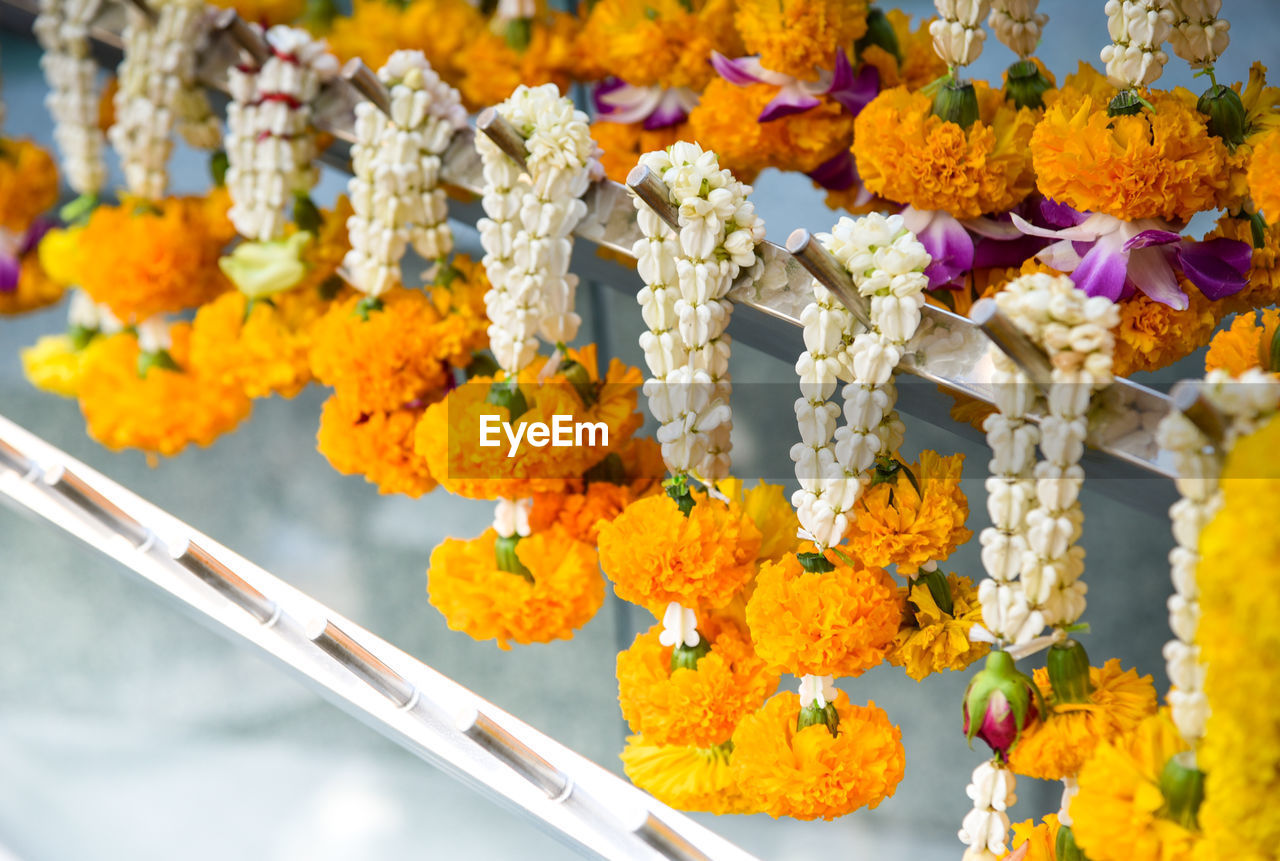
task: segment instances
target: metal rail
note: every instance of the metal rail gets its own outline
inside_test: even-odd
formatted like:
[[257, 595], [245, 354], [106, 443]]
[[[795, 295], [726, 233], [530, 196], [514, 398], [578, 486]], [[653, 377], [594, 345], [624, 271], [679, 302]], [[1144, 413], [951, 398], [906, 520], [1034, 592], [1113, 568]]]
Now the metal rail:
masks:
[[752, 861], [753, 856], [543, 734], [59, 450], [0, 415], [0, 493], [105, 553], [165, 592], [201, 622], [232, 640], [246, 643], [291, 670], [318, 693], [410, 751], [490, 797], [522, 813], [587, 856], [628, 861]]
[[[1121, 378], [1103, 396], [1104, 405], [1093, 423], [1084, 464], [1092, 489], [1162, 516], [1175, 497], [1170, 463], [1160, 457], [1153, 430], [1172, 405], [1167, 395]], [[992, 399], [987, 335], [972, 321], [936, 307], [926, 305], [921, 329], [900, 367], [919, 379], [899, 381], [899, 409], [933, 424], [948, 426], [961, 436], [982, 442], [981, 432], [950, 420], [948, 400], [939, 396], [936, 386], [989, 403]], [[803, 347], [798, 318], [812, 296], [813, 244], [806, 236], [793, 236], [790, 251], [770, 242], [761, 246], [767, 275], [758, 281], [742, 278], [729, 295], [736, 304], [730, 331], [735, 339], [792, 363]], [[606, 181], [593, 185], [585, 197], [587, 213], [575, 233], [615, 253], [631, 256], [632, 245], [640, 237], [630, 190], [616, 182]], [[364, 96], [348, 74], [324, 88], [316, 106], [316, 125], [336, 139], [322, 159], [332, 165], [348, 171], [355, 103]], [[480, 196], [483, 186], [481, 163], [473, 144], [475, 132], [469, 128], [457, 133], [443, 158], [442, 181], [456, 189]], [[199, 77], [213, 91], [226, 97], [226, 71], [239, 51], [232, 26], [218, 30], [200, 63]], [[603, 282], [633, 293], [640, 283], [634, 271], [581, 250], [572, 265], [584, 278]], [[91, 31], [99, 61], [109, 65], [119, 60], [123, 6], [109, 3]], [[28, 33], [36, 11], [35, 0], [0, 0], [0, 27]], [[477, 201], [451, 204], [451, 218], [472, 224], [483, 215]]]

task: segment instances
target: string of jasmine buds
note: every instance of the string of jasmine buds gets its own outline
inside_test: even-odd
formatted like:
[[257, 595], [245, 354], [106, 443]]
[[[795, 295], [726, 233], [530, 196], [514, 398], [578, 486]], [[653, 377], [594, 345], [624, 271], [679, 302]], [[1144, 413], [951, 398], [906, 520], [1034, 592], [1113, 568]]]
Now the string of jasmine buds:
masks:
[[150, 5], [155, 17], [154, 25], [147, 15], [130, 5], [123, 34], [124, 56], [117, 72], [119, 87], [114, 99], [116, 121], [107, 135], [120, 157], [129, 194], [155, 201], [164, 196], [167, 183], [167, 164], [172, 148], [171, 133], [177, 125], [193, 145], [216, 145], [219, 137], [217, 119], [212, 115], [202, 89], [196, 85], [195, 72], [199, 50], [207, 34], [206, 6], [199, 0], [152, 0]]
[[1225, 51], [1229, 43], [1230, 23], [1217, 17], [1221, 9], [1222, 0], [1166, 0], [1173, 13], [1172, 29], [1169, 39], [1175, 54], [1190, 64], [1192, 68], [1212, 70], [1217, 60]]
[[[932, 260], [924, 247], [905, 226], [900, 215], [871, 214], [858, 219], [842, 218], [830, 233], [817, 238], [850, 274], [860, 294], [870, 299], [871, 330], [856, 333], [853, 319], [820, 284], [814, 283], [815, 299], [801, 316], [807, 349], [795, 366], [801, 380], [802, 396], [794, 404], [801, 440], [791, 451], [800, 488], [791, 498], [802, 527], [821, 549], [839, 543], [848, 526], [848, 514], [857, 500], [877, 459], [901, 446], [904, 427], [894, 408], [896, 392], [891, 378], [919, 326], [927, 281], [924, 271]], [[838, 380], [844, 381], [844, 426], [836, 427], [837, 408], [828, 402]]]
[[991, 861], [1004, 855], [1010, 823], [1008, 809], [1016, 803], [1016, 777], [1000, 758], [994, 758], [983, 762], [977, 766], [966, 789], [966, 794], [973, 802], [973, 807], [965, 816], [959, 834], [959, 839], [969, 847], [963, 855], [963, 861]]
[[43, 50], [40, 63], [50, 91], [44, 100], [54, 120], [54, 138], [62, 157], [63, 172], [70, 187], [79, 195], [97, 196], [106, 181], [104, 154], [105, 139], [98, 125], [99, 108], [96, 93], [97, 64], [90, 54], [88, 28], [100, 9], [101, 0], [41, 0], [40, 11], [32, 27]]
[[337, 63], [323, 41], [313, 39], [305, 30], [276, 25], [265, 32], [265, 40], [272, 52], [260, 67], [245, 52], [227, 74], [232, 99], [227, 109], [227, 132], [224, 144], [228, 160], [226, 183], [232, 202], [227, 214], [239, 233], [247, 239], [266, 242], [282, 237], [287, 223], [286, 211], [291, 198], [305, 197], [319, 179], [319, 171], [313, 164], [318, 151], [312, 121], [312, 105], [323, 82], [337, 73]]
[[1167, 0], [1108, 0], [1103, 9], [1108, 17], [1108, 30], [1113, 42], [1102, 49], [1100, 56], [1107, 69], [1108, 78], [1118, 88], [1133, 90], [1148, 86], [1160, 77], [1169, 57], [1160, 47], [1170, 38], [1176, 17]]
[[992, 5], [991, 0], [933, 0], [940, 18], [931, 23], [929, 29], [936, 53], [948, 65], [954, 76], [959, 68], [974, 63], [981, 54], [986, 35], [982, 25], [983, 19], [987, 17]]
[[72, 293], [68, 306], [68, 331], [78, 333], [87, 340], [90, 336], [98, 334], [105, 335], [115, 334], [123, 330], [124, 326], [115, 316], [107, 305], [95, 303], [87, 293], [77, 288]]
[[454, 134], [466, 125], [466, 114], [457, 91], [440, 79], [421, 51], [396, 51], [377, 74], [388, 90], [390, 110], [387, 115], [366, 100], [356, 105], [356, 141], [352, 148], [353, 174], [347, 185], [353, 212], [347, 223], [351, 247], [342, 261], [346, 279], [373, 300], [401, 282], [400, 262], [410, 244], [424, 259], [442, 258], [452, 250], [452, 234], [447, 223], [447, 196], [439, 186], [441, 158]]
[[1048, 15], [1037, 11], [1039, 0], [992, 0], [990, 17], [987, 21], [999, 40], [1022, 59], [1030, 58], [1039, 43], [1043, 29], [1048, 20]]
[[747, 198], [751, 189], [720, 168], [715, 153], [682, 141], [670, 148], [643, 155], [639, 161], [661, 179], [679, 215], [680, 232], [676, 234], [639, 199], [635, 200], [642, 237], [633, 248], [645, 286], [637, 295], [648, 327], [639, 340], [652, 376], [643, 385], [650, 409], [660, 424], [657, 434], [665, 462], [674, 476], [692, 475], [710, 483], [729, 475], [732, 417], [729, 401], [731, 386], [729, 372], [730, 338], [725, 332], [733, 308], [726, 295], [742, 268], [764, 271], [755, 247], [764, 239], [764, 225]]

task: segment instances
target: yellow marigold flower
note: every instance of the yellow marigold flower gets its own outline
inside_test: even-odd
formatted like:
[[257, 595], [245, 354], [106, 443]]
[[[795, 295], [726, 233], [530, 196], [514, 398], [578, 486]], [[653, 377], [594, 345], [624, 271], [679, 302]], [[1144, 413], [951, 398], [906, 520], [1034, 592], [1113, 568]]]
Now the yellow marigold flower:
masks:
[[700, 92], [716, 74], [708, 61], [713, 50], [733, 57], [744, 53], [733, 21], [734, 3], [729, 0], [695, 0], [691, 4], [675, 0], [601, 0], [591, 7], [584, 27], [582, 43], [591, 54], [591, 64], [604, 71], [615, 74], [633, 86], [686, 87]]
[[574, 51], [580, 22], [573, 15], [557, 11], [544, 18], [534, 18], [528, 46], [521, 51], [514, 49], [503, 36], [488, 29], [479, 29], [461, 50], [457, 64], [466, 74], [457, 84], [467, 109], [476, 111], [501, 102], [520, 84], [535, 86], [553, 82], [563, 94], [572, 82], [570, 71], [575, 64]]
[[977, 81], [976, 87], [980, 118], [967, 130], [933, 115], [931, 97], [899, 87], [883, 91], [856, 117], [853, 149], [861, 178], [869, 190], [889, 200], [924, 210], [943, 210], [960, 219], [1011, 209], [1035, 188], [1029, 146], [1038, 113], [1029, 109], [1017, 109], [1006, 103], [1001, 93]]
[[1219, 219], [1214, 229], [1204, 237], [1205, 242], [1216, 238], [1226, 238], [1244, 242], [1252, 247], [1249, 270], [1246, 274], [1246, 286], [1236, 294], [1216, 300], [1219, 316], [1234, 312], [1239, 313], [1277, 304], [1280, 300], [1280, 218], [1269, 224], [1263, 230], [1264, 247], [1253, 247], [1253, 228], [1249, 217], [1239, 217], [1230, 213], [1224, 213]]
[[478, 640], [494, 639], [500, 648], [509, 650], [511, 641], [524, 645], [569, 638], [595, 615], [604, 600], [604, 584], [598, 570], [594, 548], [569, 538], [562, 529], [557, 527], [519, 540], [514, 552], [532, 579], [498, 568], [495, 553], [496, 532], [491, 528], [472, 540], [446, 539], [432, 552], [428, 574], [429, 602], [441, 612], [452, 630], [461, 631]]
[[637, 786], [664, 803], [679, 810], [720, 814], [756, 812], [745, 800], [738, 788], [731, 769], [732, 745], [723, 745], [711, 748], [652, 744], [639, 736], [629, 736], [621, 758], [628, 778]]
[[58, 201], [59, 183], [56, 165], [50, 153], [31, 140], [0, 139], [0, 227], [13, 233], [24, 233], [35, 219], [53, 207]]
[[1280, 327], [1280, 309], [1263, 309], [1260, 314], [1253, 312], [1236, 316], [1228, 329], [1218, 332], [1213, 338], [1205, 358], [1205, 371], [1224, 370], [1232, 376], [1237, 376], [1250, 369], [1272, 370], [1271, 347], [1277, 331]]
[[1056, 861], [1056, 846], [1057, 834], [1060, 827], [1057, 815], [1052, 813], [1044, 816], [1039, 824], [1029, 820], [1012, 825], [1013, 837], [1011, 845], [1011, 851], [1002, 857], [1002, 861], [1012, 861], [1016, 858], [1020, 861]]
[[55, 280], [46, 272], [41, 263], [41, 257], [37, 251], [29, 251], [21, 256], [18, 280], [14, 289], [10, 291], [0, 290], [0, 315], [10, 315], [23, 313], [56, 304], [62, 297], [64, 290], [64, 284]]
[[217, 267], [217, 259], [235, 232], [225, 214], [225, 193], [210, 195], [221, 202], [222, 212], [203, 198], [170, 198], [153, 205], [125, 199], [119, 206], [99, 205], [83, 228], [67, 232], [66, 239], [74, 238], [78, 246], [74, 259], [75, 271], [69, 281], [80, 285], [95, 301], [106, 304], [121, 321], [140, 321], [155, 314], [176, 311], [206, 303], [232, 286]]
[[265, 28], [275, 25], [291, 23], [301, 15], [305, 7], [305, 0], [212, 0], [212, 5], [222, 8], [234, 8], [240, 16], [247, 21], [259, 24]]
[[401, 5], [380, 0], [353, 0], [351, 15], [336, 17], [325, 38], [332, 53], [344, 61], [360, 56], [374, 70], [381, 67], [395, 50], [418, 48], [422, 46], [414, 44], [419, 34], [411, 32], [405, 24], [406, 13]]
[[1247, 174], [1248, 189], [1256, 209], [1265, 215], [1269, 223], [1280, 223], [1280, 130], [1270, 132], [1254, 146]]
[[854, 121], [842, 105], [830, 98], [822, 98], [819, 107], [769, 122], [759, 122], [757, 118], [766, 105], [778, 94], [778, 88], [765, 84], [736, 85], [718, 77], [710, 82], [688, 120], [693, 137], [705, 147], [716, 151], [722, 165], [746, 182], [766, 167], [808, 173], [850, 146]]
[[1280, 731], [1274, 712], [1280, 681], [1274, 657], [1280, 649], [1280, 636], [1274, 623], [1280, 612], [1280, 597], [1273, 586], [1280, 577], [1280, 533], [1275, 528], [1274, 513], [1280, 501], [1280, 422], [1274, 419], [1236, 444], [1223, 467], [1223, 506], [1200, 535], [1201, 561], [1197, 570], [1201, 611], [1197, 639], [1208, 671], [1204, 686], [1211, 710], [1198, 754], [1200, 767], [1207, 773], [1200, 823], [1206, 841], [1221, 859], [1273, 858], [1280, 843]]
[[85, 264], [80, 238], [83, 227], [52, 228], [41, 239], [37, 247], [37, 255], [41, 268], [50, 279], [65, 288], [78, 284], [79, 273]]
[[662, 493], [635, 501], [610, 523], [601, 526], [598, 535], [601, 565], [621, 599], [646, 607], [659, 616], [668, 603], [674, 601], [687, 607], [713, 609], [725, 606], [753, 575], [762, 536], [749, 516], [736, 503], [727, 505], [694, 492], [695, 503], [686, 518], [673, 499]]
[[1205, 116], [1196, 110], [1196, 97], [1186, 90], [1147, 93], [1155, 109], [1128, 116], [1109, 117], [1106, 110], [1114, 91], [1096, 71], [1084, 64], [1055, 94], [1045, 94], [1047, 108], [1030, 141], [1037, 184], [1043, 194], [1081, 211], [1099, 212], [1128, 221], [1155, 217], [1182, 223], [1201, 210], [1214, 209], [1227, 186], [1227, 149], [1221, 140], [1208, 132]]
[[86, 350], [77, 350], [68, 334], [41, 336], [34, 345], [20, 351], [24, 374], [30, 383], [37, 388], [63, 397], [76, 398]]
[[1160, 814], [1164, 799], [1159, 784], [1160, 775], [1169, 759], [1187, 748], [1165, 709], [1143, 720], [1131, 734], [1099, 743], [1079, 774], [1079, 792], [1071, 803], [1072, 829], [1077, 844], [1091, 861], [1190, 861], [1197, 835]]
[[415, 452], [413, 447], [414, 431], [421, 414], [421, 410], [403, 409], [386, 412], [363, 412], [336, 393], [326, 401], [322, 410], [317, 438], [317, 447], [337, 472], [346, 475], [361, 475], [369, 482], [376, 485], [382, 494], [402, 493], [412, 498], [420, 497], [437, 486], [425, 460]]
[[717, 483], [717, 489], [744, 510], [752, 519], [762, 536], [758, 559], [776, 561], [788, 554], [795, 552], [799, 546], [797, 535], [799, 521], [781, 485], [767, 483], [762, 480], [748, 490], [741, 479], [729, 478]]
[[899, 470], [893, 480], [867, 488], [857, 503], [846, 534], [850, 551], [865, 565], [881, 567], [896, 565], [900, 572], [913, 571], [930, 561], [945, 560], [958, 546], [972, 538], [972, 532], [964, 526], [969, 510], [966, 496], [960, 486], [964, 455], [958, 454], [944, 457], [933, 451], [923, 451], [919, 461]]
[[976, 589], [969, 578], [951, 574], [946, 578], [953, 605], [951, 614], [945, 613], [940, 609], [929, 588], [924, 582], [917, 580], [906, 590], [908, 606], [904, 607], [902, 624], [886, 657], [890, 664], [903, 667], [907, 675], [918, 682], [935, 672], [963, 669], [986, 655], [990, 644], [972, 641], [969, 636], [972, 625], [982, 623], [981, 606], [977, 599]]
[[916, 91], [946, 74], [948, 68], [934, 49], [929, 27], [932, 18], [923, 19], [915, 29], [911, 28], [911, 16], [898, 9], [887, 9], [884, 13], [894, 31], [902, 58], [901, 62], [882, 47], [873, 44], [865, 47], [857, 58], [860, 62], [875, 66], [879, 73], [882, 90], [904, 85], [908, 90]]
[[[644, 153], [664, 149], [681, 140], [692, 139], [692, 133], [687, 122], [660, 129], [645, 130], [642, 123], [617, 123], [599, 120], [591, 124], [591, 135], [603, 151], [601, 163], [608, 178], [622, 183]], [[594, 8], [599, 9], [605, 2], [601, 2]]]
[[1059, 703], [1054, 700], [1047, 669], [1042, 667], [1035, 670], [1034, 679], [1050, 708], [1048, 716], [1029, 724], [1023, 731], [1010, 756], [1010, 766], [1015, 773], [1042, 779], [1055, 780], [1077, 774], [1099, 743], [1123, 738], [1144, 719], [1156, 711], [1156, 697], [1151, 675], [1138, 677], [1136, 670], [1122, 670], [1119, 659], [1112, 658], [1100, 668], [1090, 667], [1090, 681], [1093, 687], [1089, 703]]
[[403, 8], [403, 27], [410, 43], [408, 47], [423, 50], [432, 66], [443, 79], [456, 87], [466, 73], [466, 68], [460, 64], [464, 49], [475, 36], [485, 28], [487, 21], [478, 8], [465, 0], [414, 0]]
[[1183, 310], [1176, 310], [1139, 292], [1119, 303], [1122, 321], [1114, 331], [1116, 341], [1113, 365], [1117, 375], [1128, 376], [1137, 371], [1149, 371], [1164, 368], [1210, 342], [1217, 320], [1213, 302], [1184, 280], [1180, 279], [1190, 304]]
[[139, 376], [138, 361], [140, 352], [136, 336], [126, 333], [95, 339], [86, 349], [76, 394], [91, 437], [113, 451], [134, 447], [150, 454], [173, 456], [191, 443], [209, 446], [218, 436], [235, 428], [251, 411], [251, 402], [238, 387], [224, 385], [200, 375], [189, 368], [190, 325], [178, 322], [170, 328], [171, 345], [169, 353], [181, 370], [152, 367], [144, 377]]
[[710, 644], [711, 651], [697, 660], [696, 668], [671, 669], [672, 648], [660, 644], [661, 624], [654, 625], [648, 632], [638, 634], [630, 647], [617, 655], [617, 673], [621, 710], [632, 731], [643, 736], [646, 742], [708, 748], [728, 742], [741, 718], [759, 708], [776, 689], [779, 679], [753, 651], [747, 630], [730, 621], [709, 614], [699, 620], [699, 632]]
[[902, 616], [895, 583], [883, 569], [872, 567], [850, 567], [834, 557], [835, 569], [828, 572], [806, 572], [794, 554], [761, 566], [745, 613], [757, 652], [771, 665], [792, 674], [855, 676], [880, 663], [894, 642]]
[[839, 693], [834, 704], [839, 717], [838, 733], [833, 737], [825, 725], [819, 724], [796, 730], [800, 706], [798, 695], [788, 692], [775, 695], [761, 710], [744, 718], [733, 735], [732, 770], [748, 803], [774, 817], [789, 816], [803, 820], [836, 818], [865, 806], [873, 809], [893, 794], [904, 773], [905, 761], [900, 729], [890, 723], [886, 713], [871, 701], [865, 707], [852, 705], [843, 691]]
[[589, 480], [582, 492], [560, 493], [535, 493], [529, 519], [531, 530], [538, 532], [557, 522], [575, 539], [593, 545], [597, 544], [598, 530], [602, 521], [612, 521], [634, 500], [660, 490], [660, 481], [665, 472], [659, 444], [651, 438], [631, 438], [617, 453], [623, 473], [618, 484], [611, 480]]
[[349, 401], [368, 411], [396, 410], [418, 400], [436, 397], [450, 379], [449, 356], [438, 338], [449, 322], [440, 319], [425, 291], [396, 288], [379, 297], [383, 307], [361, 316], [358, 307], [363, 298], [354, 294], [332, 304], [311, 329], [311, 367], [317, 379], [339, 391]]
[[804, 80], [815, 80], [819, 70], [832, 68], [835, 49], [842, 48], [849, 52], [853, 43], [866, 33], [867, 0], [740, 0], [734, 20], [747, 54], [759, 54], [762, 65], [767, 69]]

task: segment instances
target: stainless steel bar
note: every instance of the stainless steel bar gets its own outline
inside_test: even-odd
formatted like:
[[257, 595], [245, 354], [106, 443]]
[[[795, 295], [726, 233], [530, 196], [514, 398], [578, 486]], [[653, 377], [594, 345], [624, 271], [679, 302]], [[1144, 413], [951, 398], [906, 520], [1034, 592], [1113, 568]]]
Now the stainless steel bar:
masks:
[[24, 454], [0, 439], [0, 466], [4, 466], [16, 473], [25, 476], [31, 474], [36, 467]]
[[419, 701], [420, 693], [417, 688], [363, 647], [339, 627], [323, 617], [317, 617], [305, 624], [305, 633], [316, 645], [365, 682], [403, 709], [410, 709]]
[[194, 541], [187, 538], [167, 543], [168, 551], [175, 562], [186, 569], [265, 625], [273, 625], [281, 619], [282, 610], [280, 606], [263, 595]]
[[476, 119], [476, 129], [488, 137], [506, 154], [522, 168], [526, 167], [527, 150], [525, 140], [518, 130], [493, 107], [489, 107], [480, 112]]
[[390, 96], [388, 90], [376, 73], [359, 58], [353, 58], [342, 66], [339, 75], [349, 86], [374, 105], [385, 114], [390, 115]]
[[469, 708], [459, 713], [456, 720], [458, 730], [505, 763], [553, 800], [563, 800], [573, 791], [573, 781], [477, 709]]
[[1000, 312], [994, 299], [986, 298], [974, 303], [969, 316], [970, 320], [981, 329], [991, 341], [1017, 365], [1032, 383], [1042, 388], [1047, 387], [1052, 379], [1052, 366], [1048, 357], [1040, 347]]
[[261, 31], [256, 29], [247, 22], [232, 8], [219, 10], [214, 19], [214, 30], [220, 32], [224, 32], [260, 66], [271, 56], [271, 50]]
[[1221, 450], [1227, 434], [1228, 419], [1205, 397], [1198, 381], [1185, 380], [1175, 384], [1170, 391], [1170, 399], [1174, 409], [1178, 410], [1200, 430], [1213, 447]]
[[833, 293], [864, 327], [871, 329], [869, 301], [860, 294], [847, 270], [819, 243], [814, 241], [811, 233], [804, 229], [797, 229], [791, 233], [786, 242], [786, 248], [812, 276]]
[[122, 510], [81, 478], [61, 464], [55, 464], [44, 471], [43, 479], [50, 489], [83, 512], [131, 542], [136, 548], [154, 542], [154, 536], [148, 529]]
[[626, 185], [657, 215], [674, 230], [679, 232], [680, 228], [677, 210], [670, 202], [669, 191], [665, 185], [647, 166], [637, 165], [628, 175]]
[[641, 823], [635, 829], [635, 833], [652, 846], [674, 861], [712, 861], [712, 859], [701, 851], [668, 825], [652, 813], [648, 812]]

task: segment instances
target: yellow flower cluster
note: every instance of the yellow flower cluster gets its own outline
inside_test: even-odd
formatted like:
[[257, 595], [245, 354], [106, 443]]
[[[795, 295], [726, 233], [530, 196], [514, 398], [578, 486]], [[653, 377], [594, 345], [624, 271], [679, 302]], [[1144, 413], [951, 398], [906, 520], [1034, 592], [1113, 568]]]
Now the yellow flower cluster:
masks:
[[918, 580], [912, 583], [906, 591], [906, 599], [901, 626], [886, 657], [890, 664], [903, 667], [908, 676], [918, 681], [935, 672], [963, 669], [986, 655], [990, 644], [970, 640], [973, 624], [982, 624], [982, 614], [975, 588], [969, 578], [951, 574], [946, 577], [953, 607], [950, 614], [942, 611], [927, 584]]
[[[732, 0], [701, 0], [695, 3], [676, 0], [601, 0], [591, 7], [584, 27], [582, 45], [596, 69], [613, 74], [634, 86], [682, 87], [700, 91], [716, 76], [708, 61], [713, 50], [729, 56], [742, 54], [741, 41], [733, 24], [735, 4]], [[640, 148], [640, 154], [660, 147]], [[608, 153], [608, 144], [597, 138]]]
[[0, 228], [16, 234], [25, 233], [35, 219], [50, 210], [58, 201], [59, 179], [55, 163], [50, 153], [33, 141], [4, 139], [0, 143]]
[[819, 69], [832, 69], [835, 49], [841, 48], [849, 52], [852, 44], [866, 33], [867, 0], [739, 0], [734, 20], [747, 53], [758, 54], [763, 68], [804, 80], [817, 79]]
[[1239, 314], [1232, 322], [1229, 328], [1221, 331], [1213, 337], [1205, 357], [1205, 372], [1222, 370], [1235, 377], [1251, 369], [1259, 369], [1275, 373], [1271, 356], [1272, 346], [1280, 326], [1280, 309], [1265, 309], [1258, 313]]

